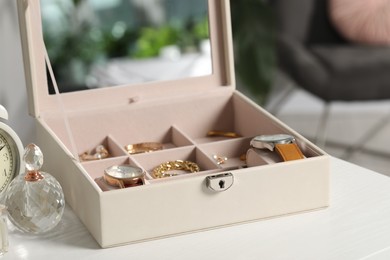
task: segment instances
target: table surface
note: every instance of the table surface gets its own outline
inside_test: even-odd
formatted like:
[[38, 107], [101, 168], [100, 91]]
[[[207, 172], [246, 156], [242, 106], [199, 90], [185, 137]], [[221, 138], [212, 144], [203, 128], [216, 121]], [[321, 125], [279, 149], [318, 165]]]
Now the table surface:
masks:
[[265, 220], [212, 230], [106, 249], [101, 249], [69, 207], [65, 211], [63, 219], [58, 227], [50, 234], [43, 236], [32, 236], [23, 234], [11, 229], [9, 233], [10, 246], [9, 251], [1, 259], [26, 259], [30, 260], [39, 259], [118, 259], [224, 259], [243, 259], [247, 260], [254, 259], [343, 259], [390, 259], [390, 178], [369, 170], [332, 157], [331, 176], [331, 206], [326, 209]]

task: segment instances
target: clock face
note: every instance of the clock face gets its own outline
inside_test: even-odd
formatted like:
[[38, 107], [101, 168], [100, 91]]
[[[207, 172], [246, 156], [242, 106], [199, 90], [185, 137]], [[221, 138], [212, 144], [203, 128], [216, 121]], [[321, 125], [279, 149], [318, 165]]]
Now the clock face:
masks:
[[19, 170], [19, 154], [16, 143], [13, 140], [10, 135], [1, 129], [0, 130], [0, 192], [4, 190], [11, 181], [16, 175]]

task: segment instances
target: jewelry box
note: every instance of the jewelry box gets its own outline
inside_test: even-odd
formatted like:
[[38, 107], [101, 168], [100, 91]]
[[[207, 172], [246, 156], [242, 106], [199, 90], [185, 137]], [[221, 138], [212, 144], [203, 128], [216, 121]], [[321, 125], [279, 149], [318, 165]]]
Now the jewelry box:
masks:
[[[202, 41], [210, 61], [199, 68], [211, 67], [207, 74], [166, 77], [168, 72], [158, 79], [146, 82], [135, 80], [129, 84], [121, 83], [120, 78], [107, 76], [111, 68], [106, 67], [99, 79], [110, 85], [110, 79], [117, 81], [114, 86], [67, 92], [59, 91], [49, 61], [44, 42], [41, 15], [43, 11], [39, 0], [18, 0], [18, 6], [30, 112], [36, 120], [38, 143], [45, 155], [45, 167], [61, 184], [68, 204], [103, 248], [210, 229], [324, 208], [329, 205], [329, 156], [298, 133], [260, 107], [235, 89], [235, 81], [229, 0], [204, 0], [207, 10], [208, 41]], [[287, 134], [293, 136], [305, 158], [296, 160], [280, 162], [272, 151], [261, 151], [251, 146], [251, 140], [258, 135]], [[104, 178], [106, 170], [123, 165], [142, 170], [144, 176], [140, 184], [128, 187], [121, 181], [117, 187]], [[135, 61], [137, 72], [150, 76], [158, 75], [169, 62], [157, 68], [146, 69], [147, 61]], [[170, 47], [164, 49], [161, 55], [169, 60], [180, 60], [183, 66], [188, 66], [178, 48]], [[132, 153], [127, 147], [148, 146], [157, 144], [158, 149], [144, 153]], [[164, 174], [172, 170], [184, 170], [184, 174], [159, 178], [154, 175]], [[173, 72], [180, 72], [183, 67], [176, 66]], [[49, 85], [54, 85], [54, 93], [49, 93]], [[80, 159], [85, 152], [87, 160]], [[95, 151], [99, 146], [104, 152]], [[180, 1], [169, 1], [180, 5]], [[89, 160], [90, 156], [98, 158]]]

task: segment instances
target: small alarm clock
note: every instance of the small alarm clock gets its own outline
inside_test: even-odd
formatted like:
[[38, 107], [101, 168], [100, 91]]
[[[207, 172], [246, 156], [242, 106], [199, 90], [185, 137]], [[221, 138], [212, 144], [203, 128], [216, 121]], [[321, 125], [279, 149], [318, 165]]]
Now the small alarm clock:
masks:
[[22, 158], [24, 149], [22, 143], [20, 139], [13, 129], [3, 122], [4, 120], [8, 120], [8, 112], [4, 107], [0, 105], [0, 169], [0, 194], [5, 190], [8, 185], [22, 170]]

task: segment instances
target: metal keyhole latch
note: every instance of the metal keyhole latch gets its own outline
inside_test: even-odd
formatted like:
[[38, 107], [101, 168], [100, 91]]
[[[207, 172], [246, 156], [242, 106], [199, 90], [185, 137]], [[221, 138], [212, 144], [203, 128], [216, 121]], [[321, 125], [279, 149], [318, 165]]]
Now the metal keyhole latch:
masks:
[[222, 173], [224, 174], [220, 174], [209, 176], [206, 179], [206, 183], [207, 187], [213, 191], [218, 192], [224, 191], [228, 189], [233, 185], [234, 181], [234, 179], [233, 174], [229, 173]]

